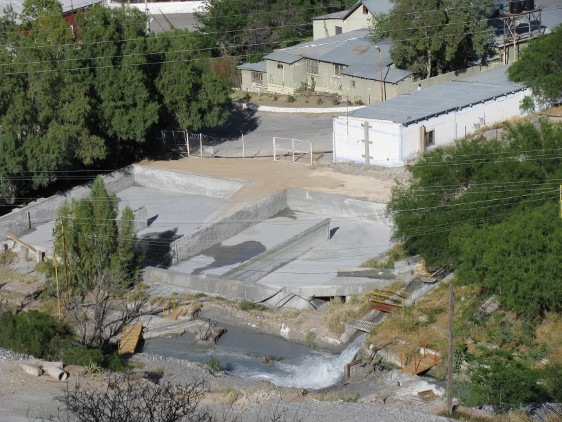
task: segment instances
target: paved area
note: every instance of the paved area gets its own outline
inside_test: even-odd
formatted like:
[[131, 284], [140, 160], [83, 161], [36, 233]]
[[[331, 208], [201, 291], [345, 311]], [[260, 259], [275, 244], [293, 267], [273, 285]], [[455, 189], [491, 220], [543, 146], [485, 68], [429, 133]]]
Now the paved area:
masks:
[[280, 215], [257, 224], [228, 239], [227, 240], [208, 249], [195, 257], [172, 266], [171, 270], [198, 275], [210, 274], [215, 275], [221, 275], [233, 268], [285, 241], [324, 220], [324, 218], [310, 214], [286, 211]]
[[[158, 259], [160, 247], [183, 235], [194, 232], [204, 221], [206, 217], [223, 204], [225, 200], [196, 195], [190, 195], [183, 193], [133, 186], [118, 193], [119, 207], [121, 210], [127, 205], [134, 210], [144, 205], [147, 211], [148, 227], [138, 232], [137, 236], [141, 243], [145, 243], [145, 252], [152, 256], [154, 260]], [[43, 248], [50, 250], [52, 246], [52, 234], [55, 220], [51, 219], [38, 226], [32, 231], [20, 236], [22, 240], [36, 247]]]
[[[332, 153], [332, 123], [334, 115], [326, 114], [300, 114], [272, 113], [247, 110], [235, 110], [228, 120], [221, 128], [206, 132], [205, 145], [213, 144], [213, 152], [215, 156], [226, 157], [242, 157], [243, 150], [242, 135], [244, 135], [244, 152], [246, 157], [273, 157], [273, 137], [304, 140], [312, 142], [314, 153]], [[309, 150], [308, 143], [300, 143], [298, 149]], [[290, 144], [286, 141], [285, 149]]]
[[390, 245], [390, 227], [377, 223], [361, 220], [334, 218], [331, 223], [331, 227], [333, 234], [332, 238], [308, 252], [298, 259], [275, 271], [260, 280], [259, 284], [278, 287], [296, 288], [305, 286], [339, 284], [357, 284], [370, 281], [366, 278], [353, 277], [347, 278], [337, 276], [337, 270], [341, 268], [357, 267], [367, 260], [389, 249]]

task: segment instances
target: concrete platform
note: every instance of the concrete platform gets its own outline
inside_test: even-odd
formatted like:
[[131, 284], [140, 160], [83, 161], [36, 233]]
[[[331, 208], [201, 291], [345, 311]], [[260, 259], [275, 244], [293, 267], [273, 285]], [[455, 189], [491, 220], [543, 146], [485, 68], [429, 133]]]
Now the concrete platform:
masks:
[[311, 214], [286, 210], [277, 216], [258, 223], [221, 243], [217, 244], [188, 260], [173, 265], [170, 270], [203, 276], [208, 275], [221, 275], [241, 264], [321, 222], [325, 218]]
[[[204, 196], [137, 186], [133, 186], [116, 193], [119, 200], [119, 209], [121, 210], [127, 205], [134, 210], [142, 206], [146, 206], [146, 214], [148, 227], [138, 232], [137, 236], [141, 246], [149, 255], [156, 252], [151, 249], [150, 244], [155, 244], [155, 241], [162, 242], [170, 242], [182, 236], [196, 231], [203, 223], [206, 217], [222, 205], [224, 199], [213, 198]], [[20, 235], [21, 239], [34, 246], [48, 251], [52, 249], [52, 233], [54, 226], [54, 219], [50, 218], [42, 224], [35, 225], [31, 231]], [[155, 260], [157, 256], [149, 257]]]
[[316, 247], [298, 259], [275, 271], [260, 280], [259, 284], [276, 287], [286, 287], [292, 290], [307, 286], [316, 286], [347, 283], [348, 284], [357, 284], [372, 283], [368, 278], [342, 277], [337, 277], [337, 269], [347, 267], [356, 267], [371, 258], [389, 249], [391, 245], [390, 238], [391, 227], [378, 223], [358, 219], [338, 218], [333, 218], [331, 224], [332, 238], [326, 242]]

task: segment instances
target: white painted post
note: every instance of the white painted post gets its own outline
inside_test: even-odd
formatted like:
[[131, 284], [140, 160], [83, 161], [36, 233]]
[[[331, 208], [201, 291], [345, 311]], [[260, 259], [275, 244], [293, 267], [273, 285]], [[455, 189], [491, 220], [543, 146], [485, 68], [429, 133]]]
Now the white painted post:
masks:
[[200, 133], [200, 157], [203, 158], [203, 142], [202, 133]]
[[243, 158], [245, 158], [245, 147], [244, 138], [244, 134], [242, 134], [242, 150]]
[[189, 158], [190, 154], [189, 139], [189, 135], [187, 131], [184, 131], [184, 136], [186, 144], [187, 155]]
[[295, 146], [294, 141], [296, 140], [292, 139], [291, 138], [292, 142], [292, 161], [294, 164], [295, 160]]

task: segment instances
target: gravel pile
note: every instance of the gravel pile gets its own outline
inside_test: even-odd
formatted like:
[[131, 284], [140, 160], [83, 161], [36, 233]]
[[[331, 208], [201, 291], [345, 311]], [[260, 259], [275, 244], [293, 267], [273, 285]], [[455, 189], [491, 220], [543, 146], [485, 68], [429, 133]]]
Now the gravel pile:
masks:
[[8, 349], [0, 348], [0, 359], [13, 360], [23, 360], [34, 359], [34, 357], [30, 355], [20, 353], [12, 351]]

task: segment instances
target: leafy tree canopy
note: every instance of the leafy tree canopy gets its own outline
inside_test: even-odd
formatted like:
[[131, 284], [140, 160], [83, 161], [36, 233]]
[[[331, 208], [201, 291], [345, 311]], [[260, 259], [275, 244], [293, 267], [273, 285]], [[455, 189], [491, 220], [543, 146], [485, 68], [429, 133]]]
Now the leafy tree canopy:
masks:
[[532, 40], [527, 48], [521, 51], [518, 61], [511, 65], [507, 72], [509, 79], [515, 82], [520, 82], [530, 86], [535, 94], [541, 102], [555, 102], [561, 99], [562, 95], [562, 47], [562, 25], [558, 25], [549, 35], [539, 37]]
[[[469, 2], [458, 0], [391, 0], [394, 5], [388, 18], [388, 24], [385, 28], [389, 33], [394, 45], [391, 51], [391, 56], [397, 67], [410, 70], [417, 75], [426, 78], [441, 72], [443, 68], [454, 69], [464, 68], [477, 55], [483, 55], [490, 40], [490, 34], [487, 28], [486, 10], [490, 8], [491, 4], [485, 0], [473, 0]], [[375, 35], [380, 36], [380, 30], [376, 30]]]
[[559, 181], [562, 177], [562, 160], [557, 153], [562, 147], [562, 124], [541, 120], [536, 123], [523, 123], [505, 126], [506, 132], [503, 140], [464, 139], [449, 147], [438, 148], [423, 155], [419, 162], [409, 167], [412, 177], [410, 181], [394, 188], [388, 210], [394, 219], [394, 239], [402, 241], [409, 252], [422, 254], [431, 266], [448, 266], [458, 269], [460, 283], [481, 283], [501, 295], [501, 300], [508, 308], [532, 314], [551, 309], [560, 310], [561, 291], [555, 294], [551, 291], [561, 270], [558, 260], [561, 248], [561, 219], [555, 217], [559, 193]]
[[29, 191], [47, 187], [56, 180], [61, 171], [82, 169], [111, 168], [127, 164], [159, 150], [154, 144], [160, 127], [192, 130], [222, 124], [227, 114], [229, 83], [209, 62], [209, 54], [201, 40], [185, 30], [155, 37], [146, 33], [146, 15], [135, 9], [112, 9], [96, 6], [76, 17], [75, 30], [63, 18], [59, 2], [53, 0], [26, 0], [20, 16], [9, 9], [0, 19], [0, 149], [0, 196], [17, 197]]
[[265, 54], [277, 48], [281, 48], [301, 42], [312, 35], [312, 17], [344, 9], [356, 2], [349, 0], [338, 0], [334, 1], [322, 0], [266, 0], [257, 2], [249, 0], [217, 0], [211, 2], [207, 2], [203, 12], [196, 16], [201, 25], [198, 31], [207, 35], [212, 41], [217, 55], [228, 55], [243, 56], [243, 60], [258, 61]]

